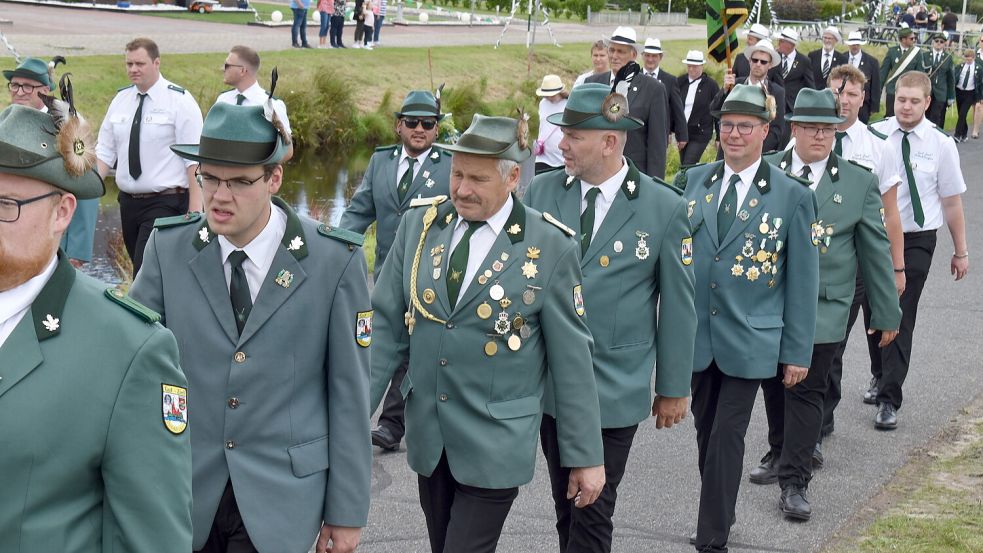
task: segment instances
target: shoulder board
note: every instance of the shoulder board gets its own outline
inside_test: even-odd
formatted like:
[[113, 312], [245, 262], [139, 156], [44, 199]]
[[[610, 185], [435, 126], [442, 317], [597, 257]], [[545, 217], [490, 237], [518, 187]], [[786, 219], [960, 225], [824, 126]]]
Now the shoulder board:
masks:
[[127, 89], [136, 86], [133, 84], [129, 84], [131, 85], [128, 85], [118, 88], [117, 92], [121, 92]]
[[161, 320], [161, 316], [156, 312], [147, 307], [125, 294], [119, 289], [115, 287], [106, 288], [104, 295], [114, 303], [121, 306], [135, 315], [146, 323], [156, 323]]
[[872, 173], [873, 171], [872, 169], [853, 160], [845, 160], [847, 161], [851, 164], [857, 167], [862, 169], [866, 172], [868, 172]]
[[166, 87], [170, 90], [172, 90], [181, 94], [185, 94], [185, 89], [179, 86], [174, 84], [171, 84]]
[[939, 132], [948, 137], [951, 137], [951, 135], [947, 132], [941, 128], [933, 125], [934, 128]]
[[874, 135], [879, 138], [883, 140], [887, 140], [887, 135], [886, 135], [875, 129], [872, 125], [868, 124], [867, 129]]
[[679, 188], [673, 184], [668, 183], [664, 180], [657, 177], [651, 177], [655, 183], [660, 184], [673, 191], [680, 195], [684, 194], [684, 190]]
[[157, 218], [154, 223], [154, 227], [162, 229], [194, 223], [200, 221], [202, 216], [201, 212], [191, 212], [183, 215], [161, 218]]
[[329, 227], [322, 223], [318, 228], [318, 233], [324, 236], [341, 242], [360, 247], [364, 244], [364, 235], [348, 230], [335, 227]]
[[434, 205], [438, 205], [446, 201], [449, 198], [445, 195], [436, 195], [438, 196], [423, 198], [415, 198], [411, 200], [410, 205], [411, 208], [427, 206]]
[[374, 151], [379, 152], [392, 150], [399, 146], [397, 145], [399, 144], [391, 144], [393, 145], [389, 145], [376, 147]]
[[564, 224], [549, 213], [547, 212], [542, 212], [543, 219], [552, 224], [571, 237], [575, 236], [576, 232], [572, 229]]
[[281, 101], [283, 100], [279, 97], [275, 96], [272, 97], [273, 100]]

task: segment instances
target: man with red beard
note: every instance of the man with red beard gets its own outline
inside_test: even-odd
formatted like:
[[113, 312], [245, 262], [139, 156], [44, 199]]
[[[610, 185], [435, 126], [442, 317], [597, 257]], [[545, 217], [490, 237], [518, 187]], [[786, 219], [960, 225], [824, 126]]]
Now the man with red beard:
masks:
[[[105, 191], [90, 156], [93, 143], [84, 123], [73, 115], [62, 121], [33, 108], [15, 105], [0, 113], [0, 440], [5, 446], [0, 462], [4, 490], [0, 508], [0, 551], [145, 552], [187, 553], [191, 544], [191, 459], [186, 402], [180, 417], [171, 417], [164, 409], [187, 398], [186, 380], [178, 364], [177, 346], [171, 333], [158, 324], [159, 315], [75, 270], [58, 246], [80, 200], [99, 197]], [[68, 406], [85, 404], [84, 418]]]

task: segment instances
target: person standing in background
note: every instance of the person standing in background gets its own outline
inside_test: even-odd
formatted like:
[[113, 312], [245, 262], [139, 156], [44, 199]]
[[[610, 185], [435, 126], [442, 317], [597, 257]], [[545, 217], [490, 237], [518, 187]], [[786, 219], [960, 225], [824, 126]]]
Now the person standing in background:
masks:
[[562, 113], [566, 106], [569, 94], [565, 89], [561, 79], [556, 75], [545, 75], [541, 85], [535, 94], [541, 98], [539, 105], [539, 129], [538, 136], [533, 149], [536, 156], [535, 172], [538, 174], [564, 166], [563, 156], [559, 148], [559, 144], [562, 137], [559, 127], [548, 121], [548, 117], [556, 113]]
[[578, 76], [574, 83], [573, 87], [583, 84], [588, 77], [598, 74], [607, 72], [610, 68], [608, 58], [607, 47], [604, 40], [598, 40], [591, 45], [592, 69]]
[[[333, 0], [318, 0], [317, 9], [319, 16], [319, 22], [320, 26], [319, 31], [319, 48], [325, 48], [326, 38], [329, 31], [330, 21], [333, 16], [334, 10], [334, 4]], [[334, 38], [332, 35], [331, 40], [331, 47], [334, 47]]]
[[307, 12], [310, 6], [310, 0], [291, 0], [290, 5], [293, 15], [293, 21], [291, 30], [292, 46], [295, 48], [311, 48], [307, 40], [306, 34], [307, 16]]
[[373, 38], [373, 46], [378, 46], [380, 42], [380, 34], [387, 11], [387, 0], [380, 0], [375, 9], [375, 18]]
[[365, 0], [362, 7], [363, 23], [363, 28], [364, 48], [369, 50], [373, 49], [372, 41], [374, 30], [374, 23], [375, 15], [373, 9], [373, 4], [372, 0]]
[[361, 48], [361, 42], [363, 41], [364, 33], [364, 23], [363, 0], [355, 0], [354, 7], [353, 18], [356, 23], [354, 35], [354, 48]]
[[334, 12], [331, 17], [330, 26], [331, 46], [334, 48], [346, 48], [342, 41], [346, 4], [346, 0], [332, 0], [334, 5]]

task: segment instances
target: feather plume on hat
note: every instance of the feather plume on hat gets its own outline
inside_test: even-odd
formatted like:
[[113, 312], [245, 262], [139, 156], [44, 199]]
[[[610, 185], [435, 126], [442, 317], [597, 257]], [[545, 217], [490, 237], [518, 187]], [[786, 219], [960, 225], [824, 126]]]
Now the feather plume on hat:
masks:
[[264, 104], [264, 116], [274, 127], [285, 145], [291, 145], [291, 137], [276, 112], [273, 105], [274, 93], [278, 79], [278, 69], [274, 67], [271, 73], [271, 81], [267, 100]]
[[769, 93], [767, 81], [761, 81], [759, 84], [765, 99], [764, 107], [767, 113], [769, 122], [777, 117], [777, 104], [774, 96]]
[[601, 112], [602, 116], [608, 121], [612, 123], [616, 122], [629, 114], [629, 106], [627, 98], [627, 93], [632, 80], [640, 73], [640, 67], [636, 62], [630, 61], [623, 66], [616, 74], [611, 91], [602, 103]]
[[61, 99], [41, 93], [39, 95], [54, 123], [57, 148], [64, 160], [64, 166], [67, 173], [74, 177], [80, 177], [92, 170], [96, 162], [95, 148], [90, 126], [86, 120], [76, 111], [73, 88], [70, 77], [71, 73], [66, 73], [61, 77], [58, 88]]
[[517, 141], [519, 148], [523, 150], [527, 149], [529, 145], [528, 140], [529, 129], [528, 125], [529, 115], [523, 108], [519, 107], [517, 109], [518, 120], [517, 131]]
[[66, 58], [60, 55], [55, 55], [48, 63], [48, 73], [50, 82], [53, 83], [57, 81], [55, 73], [55, 70], [59, 64], [67, 64]]

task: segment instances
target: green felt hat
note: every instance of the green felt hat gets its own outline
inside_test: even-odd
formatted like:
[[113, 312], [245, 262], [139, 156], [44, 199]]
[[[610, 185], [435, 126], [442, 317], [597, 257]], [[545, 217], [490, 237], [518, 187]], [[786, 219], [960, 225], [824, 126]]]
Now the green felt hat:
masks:
[[797, 95], [792, 113], [784, 115], [787, 121], [803, 123], [820, 123], [839, 124], [847, 119], [839, 115], [834, 96], [830, 89], [819, 90], [804, 88]]
[[203, 163], [230, 166], [250, 166], [280, 163], [289, 148], [289, 139], [264, 116], [264, 106], [244, 106], [219, 102], [210, 109], [205, 119], [199, 144], [175, 144], [170, 147], [179, 157]]
[[104, 184], [95, 169], [95, 142], [88, 131], [88, 124], [74, 117], [58, 128], [51, 114], [20, 105], [11, 105], [0, 114], [0, 173], [24, 176], [45, 182], [75, 195], [78, 199], [89, 199], [101, 197], [104, 193]]
[[931, 41], [938, 40], [947, 41], [948, 39], [947, 35], [945, 33], [941, 32], [934, 32], [930, 35], [930, 39]]
[[905, 28], [901, 28], [898, 32], [898, 37], [901, 38], [905, 38], [913, 35], [914, 34], [912, 29], [907, 27], [903, 27]]
[[509, 160], [521, 163], [530, 157], [531, 153], [528, 143], [528, 127], [525, 121], [506, 117], [492, 117], [475, 114], [470, 127], [463, 133], [455, 144], [442, 144], [442, 148], [449, 151]]
[[404, 100], [403, 104], [399, 111], [393, 113], [397, 117], [436, 117], [438, 121], [444, 118], [444, 114], [441, 114], [436, 98], [431, 92], [423, 90], [415, 90], [409, 92]]
[[19, 77], [31, 79], [39, 82], [43, 85], [52, 88], [53, 86], [51, 82], [48, 70], [48, 64], [42, 60], [37, 58], [32, 57], [26, 59], [13, 70], [4, 70], [3, 75], [9, 81], [14, 77]]
[[611, 87], [597, 83], [588, 83], [576, 87], [572, 90], [563, 113], [554, 114], [547, 117], [547, 121], [560, 127], [567, 127], [581, 129], [614, 130], [633, 130], [645, 125], [642, 121], [628, 115], [628, 104], [622, 95], [611, 95]]
[[771, 121], [775, 114], [769, 109], [767, 100], [764, 90], [759, 86], [753, 85], [737, 84], [726, 98], [720, 110], [712, 110], [711, 114], [718, 119], [722, 116], [728, 114], [740, 114], [758, 117], [766, 121]]

